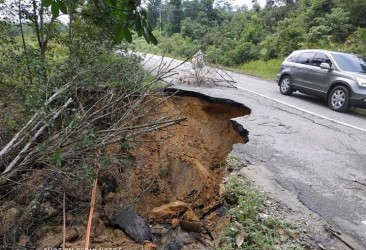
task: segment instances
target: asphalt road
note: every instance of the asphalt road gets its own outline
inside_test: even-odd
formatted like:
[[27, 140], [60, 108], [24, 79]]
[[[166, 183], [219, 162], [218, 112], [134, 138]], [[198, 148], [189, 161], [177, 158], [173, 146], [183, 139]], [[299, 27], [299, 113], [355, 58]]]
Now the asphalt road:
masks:
[[[356, 240], [366, 250], [366, 116], [354, 112], [346, 113], [338, 113], [329, 109], [324, 101], [297, 93], [290, 96], [281, 95], [274, 81], [268, 81], [242, 74], [238, 74], [226, 71], [237, 83], [237, 89], [220, 87], [200, 88], [194, 88], [195, 90], [212, 96], [232, 99], [242, 103], [251, 108], [253, 113], [249, 116], [236, 119], [249, 131], [250, 141], [244, 145], [235, 145], [234, 153], [253, 164], [259, 164], [264, 166], [269, 170], [276, 181], [285, 189], [296, 195], [301, 202], [311, 210], [318, 214], [336, 229], [347, 234]], [[178, 79], [187, 74], [190, 65], [178, 67], [176, 76], [167, 78], [168, 82], [176, 83]], [[155, 56], [146, 60], [145, 68], [152, 69], [158, 65], [159, 57]], [[166, 59], [170, 68], [180, 62]], [[182, 84], [178, 87], [192, 89], [192, 87]]]

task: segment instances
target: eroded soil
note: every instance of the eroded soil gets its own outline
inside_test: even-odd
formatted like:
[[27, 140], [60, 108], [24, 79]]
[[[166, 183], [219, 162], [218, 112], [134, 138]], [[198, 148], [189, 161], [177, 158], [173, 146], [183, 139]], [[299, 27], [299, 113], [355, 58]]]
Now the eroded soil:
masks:
[[[148, 120], [153, 116], [185, 118], [183, 122], [165, 129], [138, 136], [134, 141], [127, 144], [123, 142], [110, 145], [107, 150], [110, 155], [119, 156], [127, 146], [133, 157], [129, 162], [125, 162], [123, 170], [114, 161], [101, 173], [96, 203], [96, 210], [94, 214], [91, 245], [95, 247], [121, 247], [121, 249], [141, 249], [142, 242], [136, 242], [136, 237], [124, 233], [132, 228], [124, 228], [122, 215], [127, 211], [139, 221], [138, 229], [149, 230], [147, 234], [152, 236], [146, 240], [154, 243], [160, 250], [169, 247], [180, 246], [187, 249], [204, 249], [209, 248], [210, 232], [213, 232], [219, 219], [216, 210], [223, 202], [221, 188], [223, 178], [226, 174], [225, 161], [234, 144], [248, 142], [247, 131], [238, 124], [229, 119], [250, 114], [250, 109], [242, 105], [229, 100], [215, 99], [202, 95], [186, 92], [178, 92], [178, 96], [171, 97], [143, 118]], [[48, 221], [40, 221], [38, 226], [32, 226], [32, 231], [28, 235], [23, 232], [17, 239], [17, 247], [34, 246], [38, 249], [49, 247], [59, 247], [62, 242], [62, 203], [55, 207], [54, 202], [49, 202], [46, 189], [44, 198], [36, 199], [41, 201], [39, 213]], [[0, 206], [0, 218], [2, 222], [0, 230], [4, 238], [7, 231], [16, 229], [14, 221], [22, 222], [26, 215], [21, 212], [32, 204], [33, 196], [39, 195], [37, 191], [47, 180], [47, 174], [39, 170], [25, 176], [27, 185], [22, 185], [17, 196], [12, 201], [7, 201]], [[85, 229], [87, 215], [86, 210], [67, 213], [67, 248], [84, 247]], [[90, 190], [80, 188], [70, 183], [64, 185], [68, 196], [81, 199], [87, 209]], [[194, 238], [186, 232], [198, 233]], [[151, 244], [145, 242], [146, 249]]]

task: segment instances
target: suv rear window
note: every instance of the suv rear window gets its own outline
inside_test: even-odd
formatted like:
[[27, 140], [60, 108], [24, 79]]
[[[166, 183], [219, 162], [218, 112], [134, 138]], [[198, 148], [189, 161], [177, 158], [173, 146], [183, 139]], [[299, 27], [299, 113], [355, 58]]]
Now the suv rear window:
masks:
[[302, 53], [299, 57], [297, 61], [297, 63], [304, 64], [311, 64], [313, 58], [315, 54], [314, 52], [306, 52]]
[[297, 60], [300, 54], [293, 54], [295, 55], [290, 55], [287, 60], [289, 62], [297, 62]]

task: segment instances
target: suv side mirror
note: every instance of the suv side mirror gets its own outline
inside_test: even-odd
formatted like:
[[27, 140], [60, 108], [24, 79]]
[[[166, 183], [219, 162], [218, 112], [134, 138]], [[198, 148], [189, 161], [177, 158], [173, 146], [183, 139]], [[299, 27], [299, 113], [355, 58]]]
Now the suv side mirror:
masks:
[[327, 63], [321, 63], [320, 66], [321, 69], [332, 70], [334, 69]]

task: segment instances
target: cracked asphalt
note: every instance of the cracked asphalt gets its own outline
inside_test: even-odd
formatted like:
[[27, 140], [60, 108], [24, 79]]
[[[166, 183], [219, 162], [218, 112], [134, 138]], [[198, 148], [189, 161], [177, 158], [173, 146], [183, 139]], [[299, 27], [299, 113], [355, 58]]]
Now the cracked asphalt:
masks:
[[[255, 165], [261, 165], [268, 169], [277, 183], [297, 197], [299, 201], [322, 218], [339, 231], [350, 236], [365, 250], [366, 248], [366, 116], [352, 112], [348, 113], [338, 113], [329, 109], [324, 101], [297, 93], [290, 96], [281, 95], [274, 81], [268, 81], [253, 77], [226, 71], [237, 83], [237, 89], [217, 87], [201, 88], [179, 85], [182, 88], [198, 91], [212, 96], [231, 99], [242, 103], [252, 109], [252, 115], [235, 119], [249, 131], [249, 142], [244, 145], [235, 145], [233, 152], [242, 159], [250, 162]], [[152, 68], [152, 61], [156, 62], [159, 58], [155, 56], [144, 68]]]

